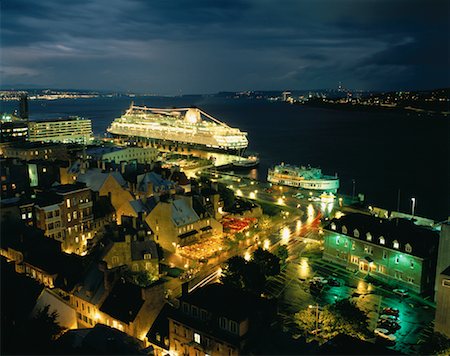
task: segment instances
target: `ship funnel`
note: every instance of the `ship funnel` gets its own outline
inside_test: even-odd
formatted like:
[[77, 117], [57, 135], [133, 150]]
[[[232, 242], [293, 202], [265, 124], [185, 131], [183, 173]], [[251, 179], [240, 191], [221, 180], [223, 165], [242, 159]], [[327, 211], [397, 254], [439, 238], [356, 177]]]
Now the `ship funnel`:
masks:
[[197, 123], [201, 121], [200, 110], [196, 108], [189, 108], [186, 113], [185, 116], [185, 120], [190, 123], [193, 124]]

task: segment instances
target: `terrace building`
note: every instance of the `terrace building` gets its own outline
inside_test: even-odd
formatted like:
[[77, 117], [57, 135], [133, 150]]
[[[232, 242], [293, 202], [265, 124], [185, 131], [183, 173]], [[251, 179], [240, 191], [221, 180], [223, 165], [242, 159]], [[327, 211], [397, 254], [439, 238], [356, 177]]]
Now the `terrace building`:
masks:
[[407, 288], [417, 293], [431, 292], [434, 286], [436, 263], [438, 253], [439, 237], [438, 233], [428, 228], [416, 226], [412, 221], [398, 218], [390, 220], [356, 213], [343, 216], [339, 219], [334, 219], [325, 227], [324, 246], [323, 258], [352, 270], [356, 270], [385, 282], [395, 287]]

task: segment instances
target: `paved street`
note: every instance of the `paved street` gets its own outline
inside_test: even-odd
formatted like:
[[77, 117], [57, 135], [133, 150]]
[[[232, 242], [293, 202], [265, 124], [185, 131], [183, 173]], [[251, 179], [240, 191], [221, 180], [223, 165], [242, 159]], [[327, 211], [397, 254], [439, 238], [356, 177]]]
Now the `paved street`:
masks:
[[[284, 329], [294, 335], [299, 333], [294, 320], [294, 314], [316, 304], [323, 306], [333, 303], [337, 300], [350, 298], [356, 302], [358, 306], [367, 313], [371, 330], [377, 327], [379, 312], [385, 307], [399, 308], [401, 329], [396, 332], [397, 342], [390, 347], [403, 353], [416, 354], [417, 342], [426, 336], [434, 316], [432, 304], [415, 295], [404, 299], [394, 294], [390, 289], [379, 284], [375, 285], [366, 281], [364, 275], [359, 272], [353, 272], [321, 259], [322, 233], [320, 224], [321, 220], [333, 216], [334, 212], [341, 207], [342, 202], [338, 199], [331, 203], [323, 202], [316, 196], [304, 192], [302, 197], [294, 196], [300, 191], [285, 187], [270, 187], [269, 184], [231, 175], [213, 173], [212, 177], [225, 184], [239, 196], [259, 202], [278, 206], [284, 211], [268, 231], [258, 232], [258, 239], [261, 244], [268, 239], [268, 249], [273, 252], [280, 245], [286, 245], [289, 253], [288, 262], [285, 269], [277, 276], [269, 278], [265, 293], [279, 300], [279, 313]], [[190, 282], [190, 288], [218, 280], [220, 264], [233, 255], [238, 254], [243, 256], [257, 248], [258, 244], [253, 240], [249, 243], [241, 243], [236, 250], [224, 253], [220, 257], [210, 261]], [[328, 287], [318, 294], [311, 294], [308, 280], [316, 276], [328, 278], [332, 276], [341, 282], [340, 287]], [[181, 293], [181, 281], [177, 278], [169, 282], [175, 294]], [[373, 342], [380, 342], [373, 337]]]

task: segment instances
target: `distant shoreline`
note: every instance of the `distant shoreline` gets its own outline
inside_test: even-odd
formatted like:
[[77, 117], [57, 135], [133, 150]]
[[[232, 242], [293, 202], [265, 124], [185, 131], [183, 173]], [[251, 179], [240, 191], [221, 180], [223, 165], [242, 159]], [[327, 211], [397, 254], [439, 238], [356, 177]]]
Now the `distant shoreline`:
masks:
[[303, 103], [295, 103], [291, 105], [300, 105], [318, 108], [322, 108], [343, 111], [375, 112], [402, 114], [407, 116], [424, 117], [434, 117], [445, 118], [450, 117], [450, 111], [437, 111], [407, 106], [408, 107], [395, 107], [367, 105], [347, 103], [336, 103], [314, 102], [307, 102]]

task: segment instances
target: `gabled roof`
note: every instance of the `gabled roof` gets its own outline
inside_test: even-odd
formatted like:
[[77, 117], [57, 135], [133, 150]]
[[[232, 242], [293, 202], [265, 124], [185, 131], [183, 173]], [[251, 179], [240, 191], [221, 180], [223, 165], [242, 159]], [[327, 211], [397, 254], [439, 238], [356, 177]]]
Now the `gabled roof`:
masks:
[[168, 190], [174, 187], [174, 183], [171, 181], [165, 179], [160, 175], [154, 172], [148, 172], [137, 176], [137, 190], [141, 192], [147, 192], [149, 182], [151, 185], [152, 183], [153, 192], [164, 190]]
[[155, 242], [148, 239], [146, 239], [142, 241], [139, 240], [131, 242], [131, 257], [132, 261], [140, 261], [144, 259], [144, 254], [148, 254], [147, 253], [151, 254], [151, 258], [153, 259], [158, 258], [158, 254], [156, 244]]
[[128, 185], [122, 175], [118, 171], [106, 172], [102, 172], [102, 170], [98, 168], [93, 168], [88, 170], [84, 173], [79, 175], [77, 181], [85, 183], [92, 190], [98, 192], [101, 188], [105, 182], [108, 177], [111, 176], [118, 182], [120, 186], [125, 187]]
[[140, 309], [144, 303], [142, 296], [141, 287], [123, 280], [119, 280], [114, 286], [110, 293], [101, 306], [100, 310], [114, 318], [128, 324], [133, 321], [134, 321]]
[[201, 219], [199, 217], [191, 206], [184, 199], [180, 198], [172, 201], [171, 203], [172, 207], [171, 212], [172, 210], [172, 219], [176, 226], [182, 226], [187, 224], [191, 224]]
[[[386, 248], [402, 251], [417, 256], [426, 258], [431, 256], [437, 251], [439, 240], [439, 234], [431, 229], [415, 225], [413, 221], [405, 219], [397, 218], [391, 220], [364, 214], [356, 213], [345, 215], [338, 219], [332, 219], [325, 229], [353, 237], [367, 242], [366, 236], [369, 232], [373, 239], [368, 242], [382, 246]], [[404, 251], [407, 244], [411, 245], [412, 251], [410, 252]], [[400, 244], [398, 249], [393, 248], [394, 240]], [[353, 235], [356, 228], [359, 233], [359, 238]], [[385, 243], [380, 244], [380, 237], [384, 237]], [[341, 232], [344, 225], [347, 229], [347, 233]], [[336, 226], [336, 230], [331, 229], [334, 223]]]
[[164, 340], [169, 338], [169, 317], [176, 311], [169, 304], [165, 304], [152, 325], [148, 332], [146, 336], [151, 343], [159, 346], [169, 351], [169, 345], [165, 344]]

